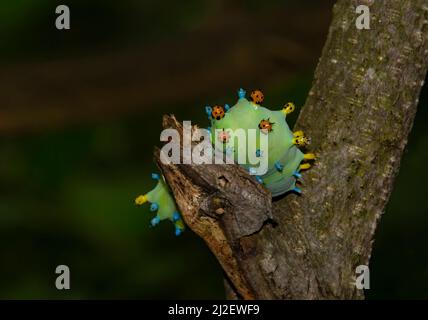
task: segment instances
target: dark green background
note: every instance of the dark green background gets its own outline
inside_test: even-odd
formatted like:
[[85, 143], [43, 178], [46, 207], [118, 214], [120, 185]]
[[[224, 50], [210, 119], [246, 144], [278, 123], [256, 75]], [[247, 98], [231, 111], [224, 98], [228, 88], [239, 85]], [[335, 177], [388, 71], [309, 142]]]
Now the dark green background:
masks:
[[[197, 98], [184, 104], [179, 102], [152, 108], [141, 105], [142, 111], [106, 120], [23, 133], [0, 135], [0, 298], [224, 298], [222, 272], [213, 256], [201, 240], [188, 230], [183, 236], [175, 238], [172, 224], [162, 223], [156, 228], [148, 228], [152, 216], [147, 207], [137, 209], [132, 202], [135, 196], [148, 190], [154, 185], [149, 173], [156, 170], [152, 160], [152, 149], [159, 141], [161, 114], [174, 112], [179, 119], [191, 119], [196, 123], [205, 124], [204, 101]], [[95, 0], [87, 1], [13, 0], [0, 3], [0, 67], [59, 60], [142, 46], [179, 37], [191, 32], [212, 15], [221, 16], [231, 10], [235, 12], [253, 12], [279, 5], [285, 10], [290, 3], [300, 10], [315, 5], [317, 1], [216, 1], [212, 0], [170, 1], [131, 1]], [[428, 298], [428, 254], [426, 249], [428, 217], [426, 159], [428, 155], [427, 103], [428, 93], [424, 88], [418, 113], [392, 197], [377, 233], [371, 263], [371, 289], [366, 292], [369, 299], [390, 298]], [[314, 64], [295, 66], [292, 80], [265, 83], [263, 78], [245, 84], [264, 89], [267, 105], [281, 105], [286, 97], [290, 97], [299, 105], [303, 105], [311, 83]], [[60, 32], [53, 27], [55, 7], [59, 4], [69, 4], [72, 14], [72, 31]], [[66, 263], [71, 269], [71, 291], [58, 291], [55, 287], [55, 266]], [[213, 87], [210, 97], [231, 104], [236, 100], [236, 87], [231, 87], [229, 92], [219, 92]], [[222, 50], [222, 43], [213, 43], [213, 50]], [[302, 21], [302, 28], [312, 21]], [[320, 15], [326, 15], [325, 10], [320, 10]]]

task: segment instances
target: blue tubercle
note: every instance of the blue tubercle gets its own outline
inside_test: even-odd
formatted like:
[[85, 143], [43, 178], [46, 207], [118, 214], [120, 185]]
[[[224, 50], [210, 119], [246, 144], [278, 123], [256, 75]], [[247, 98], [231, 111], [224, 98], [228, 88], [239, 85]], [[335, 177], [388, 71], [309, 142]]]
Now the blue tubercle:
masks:
[[260, 149], [257, 149], [256, 152], [256, 157], [262, 157], [263, 153]]
[[175, 234], [176, 236], [180, 236], [182, 232], [182, 230], [178, 227], [176, 225], [175, 230]]
[[259, 176], [255, 176], [255, 177], [259, 183], [263, 184], [264, 183], [263, 179]]
[[179, 213], [178, 212], [174, 212], [173, 215], [173, 217], [172, 218], [175, 223], [177, 221], [180, 220], [180, 218], [181, 218]]
[[251, 175], [255, 175], [257, 172], [257, 171], [254, 167], [250, 167], [249, 170], [248, 170]]
[[291, 190], [295, 192], [297, 192], [295, 193], [301, 194], [302, 192], [300, 188], [296, 187], [293, 189]]
[[157, 211], [159, 209], [159, 205], [156, 203], [152, 203], [150, 207], [150, 211], [154, 212], [152, 211]]
[[227, 104], [225, 104], [224, 107], [226, 111], [227, 112], [230, 108], [231, 107]]
[[246, 91], [244, 89], [240, 88], [238, 92], [238, 95], [239, 99], [245, 98], [246, 94]]
[[160, 217], [159, 216], [155, 216], [151, 221], [151, 224], [153, 227], [159, 224], [160, 220]]
[[157, 180], [161, 179], [160, 178], [159, 174], [155, 173], [152, 173], [151, 175], [152, 179]]
[[211, 119], [212, 108], [210, 106], [206, 106], [205, 109], [205, 111], [207, 115], [209, 120]]
[[302, 178], [302, 176], [299, 172], [295, 171], [293, 174], [294, 177], [298, 179]]
[[275, 165], [275, 167], [278, 171], [282, 171], [284, 167], [279, 161], [276, 161], [274, 165]]

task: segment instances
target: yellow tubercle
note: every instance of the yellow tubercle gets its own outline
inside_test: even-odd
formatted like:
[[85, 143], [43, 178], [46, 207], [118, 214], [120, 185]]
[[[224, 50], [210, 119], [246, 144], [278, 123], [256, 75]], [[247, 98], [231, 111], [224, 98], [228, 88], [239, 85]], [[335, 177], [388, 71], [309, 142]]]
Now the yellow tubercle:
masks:
[[179, 229], [184, 230], [185, 227], [183, 221], [181, 219], [177, 221], [176, 220], [175, 224]]
[[304, 136], [304, 132], [302, 131], [297, 131], [293, 133], [294, 137], [298, 138], [299, 137], [303, 137]]
[[308, 154], [304, 154], [304, 159], [307, 160], [314, 160], [315, 158], [315, 154], [311, 153], [306, 153]]
[[293, 138], [292, 142], [294, 145], [301, 146], [305, 146], [309, 144], [310, 142], [310, 141], [307, 137], [301, 136]]
[[299, 168], [301, 170], [306, 170], [310, 168], [311, 166], [311, 164], [307, 163], [303, 163], [305, 164], [301, 164]]
[[288, 103], [283, 107], [282, 112], [286, 114], [287, 115], [291, 113], [295, 110], [295, 105], [291, 102]]
[[147, 202], [148, 201], [147, 196], [148, 195], [142, 195], [138, 196], [135, 200], [135, 204], [137, 205], [141, 205]]

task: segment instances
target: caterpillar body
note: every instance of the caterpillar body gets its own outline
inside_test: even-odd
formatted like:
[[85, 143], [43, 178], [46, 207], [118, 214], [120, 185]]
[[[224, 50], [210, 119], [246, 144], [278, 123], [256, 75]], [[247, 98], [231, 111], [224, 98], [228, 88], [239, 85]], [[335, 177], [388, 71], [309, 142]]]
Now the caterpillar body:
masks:
[[[301, 190], [295, 184], [301, 176], [300, 171], [310, 168], [311, 164], [307, 162], [301, 164], [302, 161], [310, 161], [315, 159], [314, 153], [304, 153], [298, 148], [308, 145], [310, 141], [302, 131], [292, 132], [286, 121], [287, 115], [294, 111], [295, 107], [293, 103], [287, 103], [281, 110], [273, 111], [262, 106], [264, 95], [260, 90], [256, 90], [251, 93], [250, 100], [246, 100], [246, 91], [241, 88], [238, 92], [238, 102], [230, 108], [228, 105], [211, 107], [207, 106], [205, 110], [208, 116], [210, 123], [211, 140], [214, 145], [215, 140], [220, 140], [223, 144], [221, 151], [229, 153], [237, 162], [240, 148], [248, 148], [238, 144], [237, 148], [231, 148], [227, 147], [230, 137], [228, 132], [240, 129], [255, 129], [258, 137], [261, 133], [268, 136], [267, 150], [258, 147], [255, 152], [255, 157], [267, 157], [268, 170], [262, 175], [256, 175], [256, 179], [270, 191], [273, 197], [278, 196], [291, 191], [300, 194]], [[173, 198], [163, 177], [152, 173], [152, 178], [158, 181], [156, 187], [147, 194], [139, 196], [135, 201], [138, 206], [146, 202], [151, 203], [150, 211], [157, 211], [156, 215], [151, 221], [152, 226], [156, 225], [162, 220], [169, 220], [174, 223], [176, 235], [180, 235], [184, 229], [184, 224], [178, 211]], [[239, 164], [252, 174], [254, 168], [247, 164]], [[257, 139], [257, 146], [261, 145]]]

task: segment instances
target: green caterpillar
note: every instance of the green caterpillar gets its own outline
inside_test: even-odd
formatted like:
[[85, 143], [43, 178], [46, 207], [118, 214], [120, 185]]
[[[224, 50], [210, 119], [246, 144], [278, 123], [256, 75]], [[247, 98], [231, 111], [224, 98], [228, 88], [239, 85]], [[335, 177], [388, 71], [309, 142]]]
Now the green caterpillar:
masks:
[[[296, 185], [297, 180], [301, 177], [300, 171], [312, 167], [308, 162], [301, 164], [304, 160], [309, 161], [315, 159], [315, 155], [311, 153], [304, 154], [298, 148], [309, 144], [309, 140], [302, 131], [292, 132], [286, 121], [286, 116], [295, 110], [294, 103], [287, 103], [280, 111], [272, 111], [262, 106], [264, 95], [259, 89], [252, 92], [250, 100], [246, 100], [246, 92], [242, 88], [238, 92], [239, 100], [233, 107], [225, 106], [204, 107], [211, 125], [208, 129], [211, 134], [211, 141], [214, 145], [216, 140], [223, 143], [221, 151], [232, 156], [237, 163], [239, 151], [247, 151], [247, 145], [238, 145], [237, 149], [230, 147], [230, 137], [229, 132], [241, 129], [255, 129], [258, 137], [262, 134], [267, 135], [268, 149], [264, 151], [261, 147], [260, 139], [256, 140], [257, 148], [254, 155], [260, 158], [267, 157], [268, 170], [262, 175], [255, 175], [256, 179], [270, 191], [273, 197], [281, 195], [290, 191], [300, 194], [301, 190]], [[150, 221], [154, 227], [162, 220], [168, 219], [174, 223], [176, 235], [180, 235], [184, 229], [184, 224], [166, 184], [163, 177], [152, 173], [152, 178], [158, 181], [156, 187], [147, 194], [139, 196], [135, 201], [138, 206], [146, 202], [151, 203], [150, 211], [157, 211], [157, 215]], [[252, 174], [256, 174], [254, 168], [245, 162], [242, 166]]]

